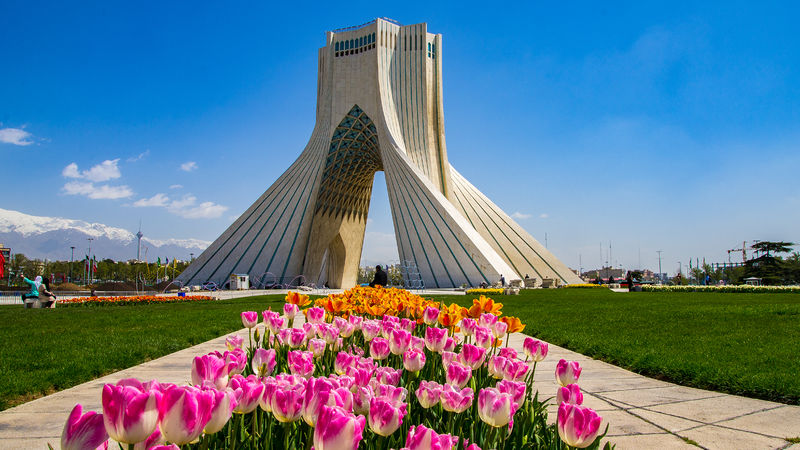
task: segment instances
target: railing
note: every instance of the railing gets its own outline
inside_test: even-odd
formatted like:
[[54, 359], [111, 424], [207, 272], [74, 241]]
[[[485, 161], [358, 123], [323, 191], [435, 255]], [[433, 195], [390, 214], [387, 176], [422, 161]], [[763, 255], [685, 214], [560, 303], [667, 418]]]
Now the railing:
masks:
[[[376, 22], [377, 18], [370, 21], [360, 25], [341, 28], [336, 29], [331, 32], [336, 33], [356, 30], [370, 25]], [[384, 17], [379, 18], [399, 26], [403, 25], [398, 21], [390, 18]]]

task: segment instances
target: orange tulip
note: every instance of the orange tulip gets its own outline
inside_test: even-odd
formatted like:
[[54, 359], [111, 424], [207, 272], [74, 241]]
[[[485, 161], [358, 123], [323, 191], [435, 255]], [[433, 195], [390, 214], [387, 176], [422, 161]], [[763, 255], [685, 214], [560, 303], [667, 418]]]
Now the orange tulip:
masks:
[[461, 312], [461, 307], [456, 304], [452, 304], [447, 307], [441, 308], [439, 316], [439, 323], [443, 326], [448, 327], [453, 327], [457, 325], [460, 321], [462, 317]]
[[473, 299], [473, 305], [468, 310], [469, 317], [477, 319], [484, 313], [489, 313], [500, 316], [503, 305], [504, 304], [495, 302], [493, 299], [481, 295], [479, 299]]
[[286, 302], [297, 305], [298, 307], [302, 307], [310, 304], [311, 302], [308, 295], [297, 293], [299, 292], [289, 291], [286, 296]]
[[516, 317], [510, 316], [500, 317], [499, 321], [506, 323], [508, 326], [507, 333], [519, 332], [524, 330], [525, 326], [526, 325], [522, 324], [520, 319]]

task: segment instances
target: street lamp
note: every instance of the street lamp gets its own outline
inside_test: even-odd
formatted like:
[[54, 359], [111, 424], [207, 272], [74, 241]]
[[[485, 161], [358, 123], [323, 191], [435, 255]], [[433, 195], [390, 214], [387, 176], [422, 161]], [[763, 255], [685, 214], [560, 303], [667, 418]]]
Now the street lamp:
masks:
[[76, 248], [75, 246], [71, 246], [71, 256], [69, 272], [69, 281], [71, 284], [72, 280], [72, 271], [74, 256], [74, 249]]

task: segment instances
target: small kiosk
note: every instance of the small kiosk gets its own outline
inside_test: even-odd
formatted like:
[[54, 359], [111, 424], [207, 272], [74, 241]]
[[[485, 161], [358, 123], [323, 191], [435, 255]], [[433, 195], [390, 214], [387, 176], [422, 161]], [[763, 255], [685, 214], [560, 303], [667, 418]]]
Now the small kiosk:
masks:
[[230, 274], [230, 290], [247, 290], [250, 288], [249, 281], [249, 274]]

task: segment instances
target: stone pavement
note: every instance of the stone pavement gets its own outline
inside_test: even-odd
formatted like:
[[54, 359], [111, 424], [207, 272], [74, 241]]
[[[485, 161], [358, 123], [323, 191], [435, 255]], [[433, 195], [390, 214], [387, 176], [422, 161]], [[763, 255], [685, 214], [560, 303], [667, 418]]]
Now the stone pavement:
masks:
[[[604, 419], [603, 428], [609, 424], [608, 440], [616, 444], [618, 449], [652, 449], [666, 450], [675, 448], [740, 449], [800, 449], [800, 445], [793, 445], [785, 439], [800, 437], [800, 407], [684, 387], [644, 377], [614, 366], [550, 344], [549, 354], [546, 360], [538, 364], [535, 378], [541, 396], [548, 397], [555, 395], [556, 385], [553, 372], [560, 358], [579, 361], [583, 369], [579, 383], [584, 393], [584, 404], [596, 410]], [[156, 379], [162, 382], [189, 384], [192, 357], [216, 350], [223, 350], [225, 336], [18, 406], [0, 413], [0, 449], [44, 449], [49, 441], [57, 449], [65, 419], [74, 405], [81, 402], [85, 410], [101, 411], [100, 397], [103, 384], [115, 382], [123, 378], [134, 377], [144, 380]], [[521, 351], [524, 335], [516, 333], [511, 339], [511, 345]], [[549, 420], [555, 421], [557, 406], [551, 405]], [[246, 330], [240, 330], [241, 335], [247, 336]]]

